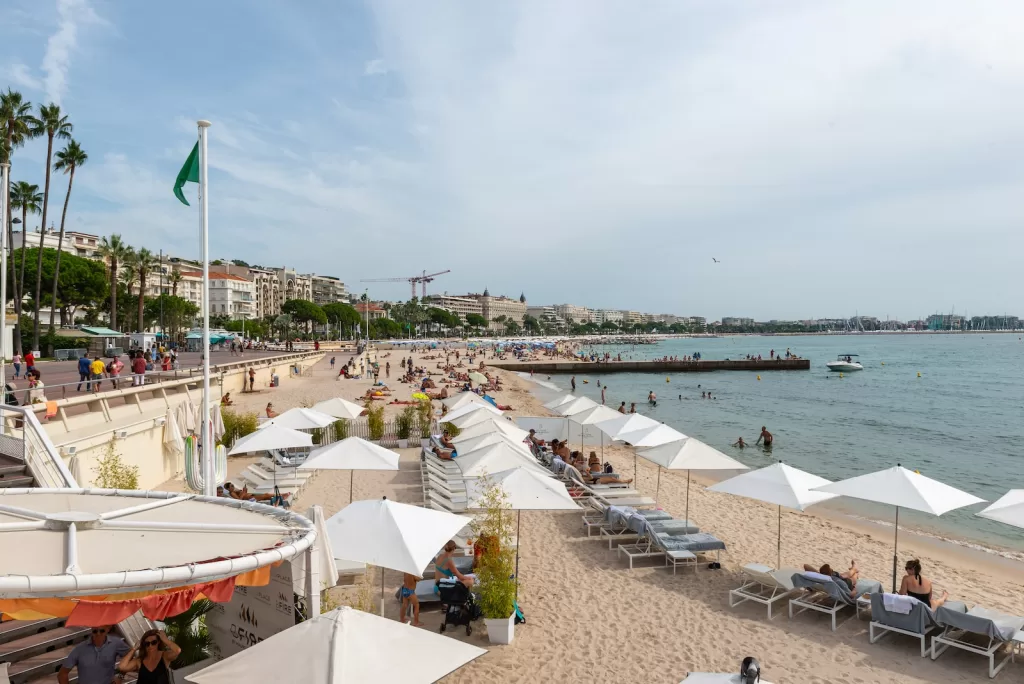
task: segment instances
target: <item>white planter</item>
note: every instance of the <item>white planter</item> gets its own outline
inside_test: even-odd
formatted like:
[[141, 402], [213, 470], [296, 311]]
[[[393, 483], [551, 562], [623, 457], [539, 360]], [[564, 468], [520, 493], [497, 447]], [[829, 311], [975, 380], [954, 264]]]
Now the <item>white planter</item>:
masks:
[[407, 439], [398, 439], [398, 448], [401, 449], [405, 449], [409, 447], [409, 440]]
[[489, 642], [493, 644], [508, 644], [512, 643], [514, 635], [514, 625], [515, 613], [506, 619], [484, 619], [485, 626], [487, 631]]
[[422, 448], [429, 449], [430, 447], [430, 438], [422, 438], [421, 440], [421, 444]]

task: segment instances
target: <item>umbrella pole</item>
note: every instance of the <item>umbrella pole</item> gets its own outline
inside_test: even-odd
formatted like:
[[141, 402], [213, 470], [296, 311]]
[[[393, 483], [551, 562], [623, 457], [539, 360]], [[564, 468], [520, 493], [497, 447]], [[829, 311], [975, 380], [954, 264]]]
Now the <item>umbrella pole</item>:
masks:
[[896, 508], [895, 530], [894, 543], [894, 551], [892, 575], [892, 589], [893, 593], [896, 593], [896, 582], [898, 559], [898, 533], [899, 505]]
[[658, 474], [657, 481], [656, 494], [655, 498], [656, 502], [656, 504], [660, 493], [660, 477], [661, 467], [659, 463], [658, 468]]
[[634, 480], [637, 484], [638, 486], [637, 471], [637, 455], [634, 447]]
[[690, 475], [690, 471], [691, 470], [687, 469], [687, 482], [686, 493], [685, 516], [685, 526], [689, 527], [688, 507], [689, 501]]
[[778, 510], [778, 531], [777, 554], [777, 561], [776, 570], [781, 569], [781, 505], [779, 505]]
[[353, 495], [354, 469], [350, 469], [350, 505], [353, 500]]
[[380, 607], [380, 614], [383, 618], [384, 612], [384, 568], [382, 565], [381, 570], [381, 584]]
[[521, 510], [517, 512], [517, 534], [516, 553], [515, 576], [515, 599], [518, 600], [518, 586], [519, 564], [519, 547], [521, 543], [520, 534]]

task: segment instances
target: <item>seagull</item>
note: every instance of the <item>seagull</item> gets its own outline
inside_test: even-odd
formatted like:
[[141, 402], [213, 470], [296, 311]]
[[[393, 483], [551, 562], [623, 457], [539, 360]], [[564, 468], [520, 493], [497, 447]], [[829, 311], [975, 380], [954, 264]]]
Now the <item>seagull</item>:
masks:
[[721, 263], [721, 262], [717, 260], [717, 259], [713, 257], [713, 262], [717, 263]]

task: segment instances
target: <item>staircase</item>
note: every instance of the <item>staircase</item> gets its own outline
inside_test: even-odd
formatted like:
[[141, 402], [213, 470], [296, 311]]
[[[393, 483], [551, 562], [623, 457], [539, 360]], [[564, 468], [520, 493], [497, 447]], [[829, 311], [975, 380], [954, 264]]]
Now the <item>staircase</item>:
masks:
[[[12, 684], [23, 684], [30, 682], [34, 684], [57, 683], [57, 673], [63, 661], [76, 645], [90, 637], [91, 630], [87, 627], [65, 627], [63, 618], [49, 618], [40, 620], [10, 621], [0, 623], [0, 662], [10, 662], [8, 673]], [[72, 672], [71, 681], [77, 680], [76, 672]]]
[[24, 461], [0, 453], [0, 488], [34, 487], [35, 483], [34, 479], [28, 470], [28, 467]]

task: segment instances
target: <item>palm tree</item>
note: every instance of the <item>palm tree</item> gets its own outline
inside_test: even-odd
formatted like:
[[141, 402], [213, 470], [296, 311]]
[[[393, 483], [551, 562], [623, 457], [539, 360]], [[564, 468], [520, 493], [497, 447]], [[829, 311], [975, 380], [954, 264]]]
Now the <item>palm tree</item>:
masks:
[[[136, 251], [132, 246], [127, 246], [126, 251], [121, 260], [121, 270], [119, 275], [121, 283], [125, 285], [128, 296], [132, 295], [133, 290], [137, 277], [137, 267], [136, 269], [137, 255]], [[125, 320], [123, 324], [126, 329], [128, 328], [127, 320], [128, 316], [125, 311]]]
[[[73, 126], [61, 112], [59, 104], [39, 105], [39, 118], [33, 122], [32, 131], [33, 135], [40, 136], [45, 134], [47, 138], [47, 149], [45, 173], [45, 179], [40, 238], [40, 249], [38, 255], [36, 293], [34, 308], [33, 349], [39, 349], [40, 306], [41, 300], [43, 252], [43, 242], [46, 232], [46, 222], [48, 206], [54, 138], [70, 139]], [[57, 304], [53, 301], [52, 306]]]
[[54, 170], [62, 171], [70, 177], [63, 209], [56, 258], [51, 301], [52, 301], [49, 324], [49, 331], [52, 335], [54, 328], [54, 313], [56, 309], [57, 295], [57, 288], [60, 266], [62, 246], [65, 230], [66, 215], [76, 169], [87, 162], [88, 156], [81, 148], [78, 142], [71, 138], [63, 150], [59, 151], [56, 156], [56, 161], [53, 166]]
[[119, 234], [112, 234], [111, 236], [102, 238], [98, 252], [107, 264], [110, 276], [110, 328], [117, 330], [117, 295], [118, 273], [119, 268], [131, 249], [122, 239]]
[[139, 285], [138, 314], [138, 324], [139, 332], [143, 332], [144, 328], [144, 298], [148, 275], [158, 265], [158, 258], [146, 248], [140, 248], [136, 254], [134, 265], [138, 275]]
[[172, 291], [171, 293], [175, 298], [177, 295], [177, 289], [180, 282], [182, 281], [183, 277], [179, 268], [176, 265], [168, 275], [168, 282], [170, 283]]
[[39, 214], [41, 210], [42, 195], [37, 185], [23, 181], [19, 181], [12, 186], [10, 194], [10, 209], [20, 209], [22, 213], [22, 223], [23, 237], [21, 250], [21, 262], [20, 277], [17, 264], [13, 258], [13, 236], [12, 225], [8, 222], [8, 241], [11, 246], [11, 260], [13, 271], [11, 278], [13, 285], [13, 305], [16, 321], [14, 335], [15, 353], [22, 354], [20, 327], [21, 304], [24, 297], [24, 279], [25, 247], [27, 231], [27, 217], [28, 213]]

